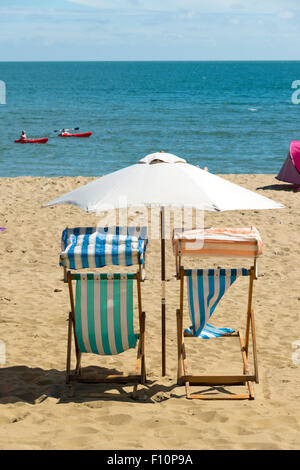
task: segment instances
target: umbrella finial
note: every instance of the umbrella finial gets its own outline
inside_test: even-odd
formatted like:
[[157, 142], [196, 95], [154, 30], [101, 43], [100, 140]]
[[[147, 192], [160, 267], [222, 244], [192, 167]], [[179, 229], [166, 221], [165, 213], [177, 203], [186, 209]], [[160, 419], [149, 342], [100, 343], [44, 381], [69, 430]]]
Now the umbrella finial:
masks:
[[[145, 163], [151, 165], [157, 163], [176, 163], [180, 162], [182, 163], [186, 163], [186, 160], [183, 159], [172, 154], [166, 153], [166, 152], [162, 150], [148, 155], [139, 161], [138, 163]], [[160, 154], [164, 153], [164, 155], [163, 156]]]

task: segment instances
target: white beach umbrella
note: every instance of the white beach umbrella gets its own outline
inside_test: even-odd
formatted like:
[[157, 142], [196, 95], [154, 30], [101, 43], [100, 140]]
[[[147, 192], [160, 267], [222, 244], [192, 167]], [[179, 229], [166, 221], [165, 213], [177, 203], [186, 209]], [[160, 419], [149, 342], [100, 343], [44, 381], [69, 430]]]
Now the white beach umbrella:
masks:
[[99, 212], [113, 209], [139, 206], [180, 207], [200, 209], [211, 211], [220, 211], [258, 209], [277, 209], [284, 206], [271, 200], [188, 163], [183, 159], [170, 154], [159, 152], [147, 156], [135, 164], [99, 178], [44, 205], [47, 206], [57, 204], [71, 204], [76, 205], [87, 212]]
[[[267, 198], [190, 164], [185, 160], [174, 155], [162, 152], [148, 155], [135, 164], [99, 178], [44, 205], [69, 204], [75, 205], [87, 212], [98, 212], [131, 207], [151, 206], [161, 208], [162, 276], [162, 281], [165, 281], [165, 242], [163, 234], [164, 228], [164, 207], [190, 208], [209, 211], [251, 210], [278, 209], [285, 206]], [[162, 371], [165, 376], [165, 297], [163, 286], [162, 303], [162, 348], [163, 362]]]

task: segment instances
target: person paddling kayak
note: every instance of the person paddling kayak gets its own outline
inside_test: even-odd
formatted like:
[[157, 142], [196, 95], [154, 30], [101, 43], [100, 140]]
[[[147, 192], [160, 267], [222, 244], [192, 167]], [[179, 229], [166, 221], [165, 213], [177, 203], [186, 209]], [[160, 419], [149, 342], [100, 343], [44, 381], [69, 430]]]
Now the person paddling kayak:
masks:
[[61, 134], [63, 136], [71, 135], [68, 131], [67, 129], [62, 129]]
[[25, 130], [23, 130], [21, 135], [20, 140], [26, 140], [27, 138], [27, 136]]

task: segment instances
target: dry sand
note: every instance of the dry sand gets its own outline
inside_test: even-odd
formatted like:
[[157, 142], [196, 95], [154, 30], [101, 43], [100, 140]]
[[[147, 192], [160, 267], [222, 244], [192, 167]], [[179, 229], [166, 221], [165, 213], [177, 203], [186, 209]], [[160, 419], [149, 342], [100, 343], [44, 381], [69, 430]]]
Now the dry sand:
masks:
[[[167, 377], [161, 378], [160, 287], [160, 253], [158, 241], [150, 241], [147, 251], [147, 278], [143, 285], [143, 307], [147, 316], [147, 337], [146, 344], [148, 384], [140, 388], [137, 401], [124, 394], [131, 388], [107, 388], [119, 394], [114, 400], [88, 396], [89, 392], [104, 391], [104, 386], [77, 385], [73, 397], [65, 383], [65, 371], [69, 301], [67, 287], [62, 280], [62, 270], [58, 265], [61, 232], [67, 226], [86, 226], [97, 222], [96, 216], [86, 214], [74, 206], [41, 208], [41, 204], [92, 180], [83, 177], [45, 178], [0, 178], [0, 225], [8, 229], [0, 234], [1, 269], [0, 274], [0, 339], [6, 343], [6, 363], [0, 366], [0, 449], [281, 449], [298, 449], [300, 445], [300, 363], [292, 359], [292, 343], [300, 339], [300, 258], [299, 241], [300, 219], [300, 194], [289, 190], [275, 180], [273, 175], [226, 175], [225, 178], [285, 204], [282, 210], [211, 213], [205, 213], [205, 226], [257, 226], [264, 243], [264, 253], [259, 262], [259, 280], [255, 283], [254, 302], [256, 318], [260, 383], [255, 386], [255, 401], [211, 401], [189, 400], [185, 398], [184, 387], [176, 386], [177, 358], [175, 310], [178, 306], [178, 282], [174, 277], [175, 265], [170, 242], [167, 244]], [[240, 278], [215, 313], [215, 325], [220, 326], [244, 327], [247, 296], [247, 282]], [[214, 341], [190, 348], [190, 365], [201, 371], [206, 364], [221, 368], [226, 358], [226, 348]], [[122, 356], [105, 359], [109, 369], [134, 369], [135, 352], [130, 350]], [[82, 365], [101, 364], [101, 358], [86, 356]], [[235, 367], [229, 347], [229, 368]]]

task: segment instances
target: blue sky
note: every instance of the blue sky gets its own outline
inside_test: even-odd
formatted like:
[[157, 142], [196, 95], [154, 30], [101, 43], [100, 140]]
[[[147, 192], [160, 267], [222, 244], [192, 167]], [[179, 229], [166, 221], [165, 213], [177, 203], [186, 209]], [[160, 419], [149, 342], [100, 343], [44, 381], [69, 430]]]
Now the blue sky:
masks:
[[300, 60], [300, 4], [298, 0], [158, 0], [0, 0], [0, 60], [267, 60]]

